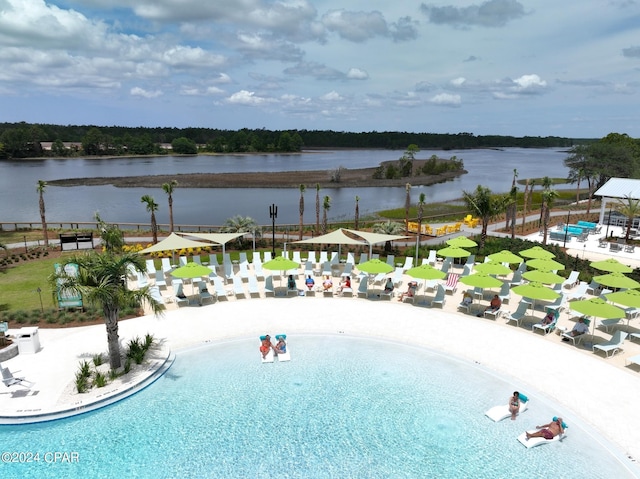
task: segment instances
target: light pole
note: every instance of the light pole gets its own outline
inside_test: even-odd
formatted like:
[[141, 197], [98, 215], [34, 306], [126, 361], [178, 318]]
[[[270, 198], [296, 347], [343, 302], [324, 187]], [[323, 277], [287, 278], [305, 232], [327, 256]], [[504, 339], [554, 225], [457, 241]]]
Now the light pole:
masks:
[[272, 257], [275, 258], [275, 221], [277, 217], [277, 211], [278, 207], [274, 204], [272, 204], [269, 208], [269, 213], [272, 220]]
[[568, 211], [567, 220], [567, 222], [565, 226], [565, 232], [564, 239], [563, 248], [566, 249], [566, 245], [568, 232], [570, 217], [570, 211]]

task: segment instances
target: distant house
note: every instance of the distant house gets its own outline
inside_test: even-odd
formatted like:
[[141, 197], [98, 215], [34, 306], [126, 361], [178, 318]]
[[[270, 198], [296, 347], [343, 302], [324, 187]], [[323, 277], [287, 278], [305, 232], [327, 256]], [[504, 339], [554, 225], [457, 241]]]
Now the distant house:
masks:
[[[75, 152], [82, 151], [82, 142], [62, 142], [65, 149]], [[51, 152], [52, 146], [54, 142], [40, 142], [41, 147], [43, 151]]]

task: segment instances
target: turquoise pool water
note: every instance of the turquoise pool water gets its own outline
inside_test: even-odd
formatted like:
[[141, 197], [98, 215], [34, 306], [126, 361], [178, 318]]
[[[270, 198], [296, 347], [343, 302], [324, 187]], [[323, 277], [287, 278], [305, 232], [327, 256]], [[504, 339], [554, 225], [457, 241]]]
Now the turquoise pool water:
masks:
[[[578, 424], [570, 423], [567, 438], [562, 442], [527, 450], [515, 440], [519, 432], [563, 413], [530, 390], [531, 408], [516, 421], [491, 422], [482, 412], [507, 399], [515, 386], [474, 366], [449, 359], [429, 351], [388, 342], [340, 336], [309, 336], [290, 338], [291, 363], [260, 364], [257, 339], [228, 342], [180, 352], [173, 367], [152, 386], [120, 403], [79, 417], [35, 425], [0, 426], [0, 442], [2, 451], [40, 452], [40, 463], [0, 465], [0, 477], [168, 478], [197, 477], [234, 478], [500, 478], [564, 477], [616, 478], [633, 477], [627, 469]], [[45, 452], [77, 453], [77, 461], [68, 462], [45, 460]]]

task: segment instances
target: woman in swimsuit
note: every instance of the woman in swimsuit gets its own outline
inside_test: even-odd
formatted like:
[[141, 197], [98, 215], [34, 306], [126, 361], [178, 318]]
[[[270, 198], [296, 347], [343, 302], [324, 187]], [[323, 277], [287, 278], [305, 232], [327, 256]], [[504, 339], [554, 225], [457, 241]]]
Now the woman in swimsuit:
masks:
[[284, 339], [285, 338], [280, 337], [275, 347], [275, 351], [276, 355], [279, 354], [286, 354], [286, 343]]
[[266, 357], [269, 352], [273, 347], [270, 336], [266, 335], [262, 341], [260, 348], [259, 347], [263, 359], [266, 359]]
[[509, 400], [509, 409], [511, 413], [511, 420], [515, 420], [517, 415], [519, 411], [520, 405], [519, 392], [515, 391], [512, 396]]

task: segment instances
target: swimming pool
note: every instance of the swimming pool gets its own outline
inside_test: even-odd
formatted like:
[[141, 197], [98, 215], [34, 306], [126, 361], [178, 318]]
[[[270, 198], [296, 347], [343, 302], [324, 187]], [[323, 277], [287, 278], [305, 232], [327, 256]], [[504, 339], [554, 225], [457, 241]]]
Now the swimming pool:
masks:
[[[292, 362], [260, 364], [256, 339], [232, 341], [180, 352], [173, 367], [153, 385], [118, 404], [74, 418], [40, 424], [0, 427], [2, 451], [40, 451], [40, 463], [1, 465], [2, 477], [133, 477], [148, 478], [203, 477], [232, 478], [376, 478], [380, 477], [409, 478], [439, 477], [527, 478], [543, 476], [609, 478], [633, 477], [629, 470], [576, 423], [571, 423], [565, 441], [528, 450], [515, 440], [521, 431], [563, 413], [530, 390], [531, 408], [516, 421], [492, 422], [482, 414], [488, 407], [505, 402], [515, 386], [468, 363], [452, 360], [430, 351], [389, 342], [338, 335], [291, 337]], [[44, 462], [44, 452], [77, 453], [77, 462]]]

